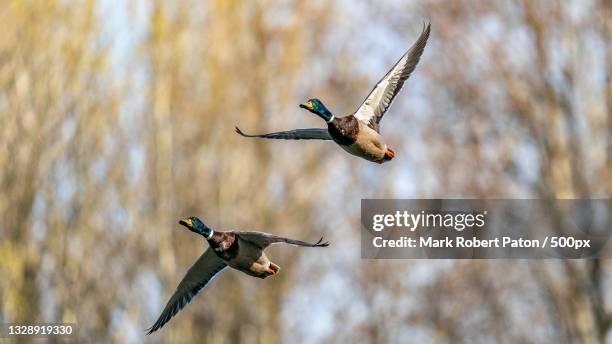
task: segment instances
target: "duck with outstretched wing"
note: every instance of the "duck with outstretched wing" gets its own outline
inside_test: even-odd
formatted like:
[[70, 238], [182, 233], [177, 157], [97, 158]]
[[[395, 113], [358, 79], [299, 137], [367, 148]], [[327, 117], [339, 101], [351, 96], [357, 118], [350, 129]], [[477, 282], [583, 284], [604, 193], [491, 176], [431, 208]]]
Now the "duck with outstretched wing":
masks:
[[236, 132], [245, 137], [251, 137], [271, 139], [302, 140], [332, 140], [349, 153], [373, 162], [381, 163], [391, 160], [395, 155], [394, 151], [386, 145], [380, 133], [380, 122], [397, 94], [416, 67], [423, 52], [430, 34], [430, 24], [426, 24], [417, 40], [412, 46], [376, 85], [358, 109], [353, 114], [342, 117], [337, 117], [332, 114], [319, 99], [311, 99], [299, 106], [317, 115], [327, 122], [327, 128], [318, 128], [300, 129], [262, 134], [250, 135], [243, 132], [236, 126]]
[[195, 295], [209, 283], [216, 275], [227, 267], [233, 268], [255, 277], [264, 278], [275, 275], [280, 271], [280, 267], [269, 260], [264, 251], [270, 244], [281, 243], [309, 247], [326, 247], [330, 243], [324, 242], [322, 237], [317, 243], [310, 243], [298, 240], [276, 236], [268, 233], [252, 231], [215, 231], [206, 225], [198, 217], [189, 217], [178, 222], [191, 231], [203, 236], [209, 244], [209, 248], [204, 252], [187, 272], [155, 323], [146, 332], [150, 334], [160, 329], [175, 315], [192, 300]]

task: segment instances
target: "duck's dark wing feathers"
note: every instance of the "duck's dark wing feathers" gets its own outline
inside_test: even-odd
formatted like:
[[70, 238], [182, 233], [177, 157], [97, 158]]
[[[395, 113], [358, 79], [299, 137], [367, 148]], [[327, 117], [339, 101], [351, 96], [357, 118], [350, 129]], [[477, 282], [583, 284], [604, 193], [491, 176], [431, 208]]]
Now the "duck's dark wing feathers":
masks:
[[210, 247], [203, 253], [192, 267], [188, 271], [180, 283], [159, 317], [152, 327], [146, 330], [148, 335], [159, 329], [186, 305], [191, 301], [194, 296], [211, 281], [213, 277], [228, 265], [216, 255]]
[[353, 115], [379, 133], [379, 123], [395, 97], [416, 67], [423, 52], [430, 33], [430, 24], [426, 24], [417, 40], [412, 46], [376, 85], [355, 113]]
[[329, 246], [329, 242], [323, 242], [323, 237], [321, 237], [317, 243], [311, 243], [302, 241], [288, 238], [276, 236], [268, 233], [252, 231], [248, 232], [237, 231], [234, 233], [242, 239], [250, 242], [254, 244], [263, 249], [272, 244], [279, 243], [284, 243], [298, 246], [313, 247], [324, 247]]
[[297, 129], [293, 130], [261, 134], [252, 135], [246, 134], [237, 127], [235, 129], [238, 134], [244, 137], [251, 137], [273, 139], [300, 140], [332, 140], [332, 139], [327, 129], [323, 128], [319, 128]]

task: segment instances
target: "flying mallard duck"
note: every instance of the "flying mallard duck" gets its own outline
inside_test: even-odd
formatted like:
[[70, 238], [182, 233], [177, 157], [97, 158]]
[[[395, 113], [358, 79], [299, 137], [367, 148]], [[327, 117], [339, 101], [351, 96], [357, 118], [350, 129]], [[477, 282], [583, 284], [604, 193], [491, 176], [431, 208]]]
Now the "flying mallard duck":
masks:
[[244, 133], [236, 126], [236, 132], [245, 137], [254, 137], [272, 139], [285, 139], [298, 140], [302, 139], [333, 140], [349, 153], [377, 163], [382, 163], [392, 159], [395, 154], [384, 142], [379, 132], [379, 123], [396, 95], [415, 68], [423, 52], [430, 33], [430, 24], [426, 24], [423, 29], [418, 39], [413, 45], [376, 85], [355, 113], [342, 117], [336, 117], [317, 99], [311, 99], [299, 106], [319, 116], [327, 122], [328, 128], [320, 128], [298, 129], [264, 134], [250, 135]]
[[214, 231], [196, 217], [189, 217], [178, 222], [191, 231], [201, 235], [207, 240], [210, 246], [198, 259], [194, 265], [189, 269], [157, 320], [147, 331], [147, 335], [161, 328], [177, 313], [202, 289], [221, 271], [228, 266], [252, 276], [264, 279], [269, 276], [275, 275], [280, 271], [280, 267], [270, 261], [263, 251], [269, 245], [277, 243], [285, 243], [298, 246], [313, 247], [327, 247], [329, 242], [322, 242], [323, 238], [314, 244], [302, 241], [272, 235], [267, 233], [259, 232], [228, 231], [226, 232]]

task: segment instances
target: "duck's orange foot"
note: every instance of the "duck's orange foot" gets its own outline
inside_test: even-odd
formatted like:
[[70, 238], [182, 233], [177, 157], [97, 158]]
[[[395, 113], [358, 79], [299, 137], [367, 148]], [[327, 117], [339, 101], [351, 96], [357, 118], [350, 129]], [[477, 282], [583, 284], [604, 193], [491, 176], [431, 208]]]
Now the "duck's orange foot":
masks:
[[383, 160], [386, 161], [390, 160], [394, 158], [395, 154], [393, 150], [389, 148], [387, 148], [385, 154], [385, 156]]
[[275, 275], [280, 271], [280, 267], [277, 265], [273, 263], [270, 263], [270, 265], [267, 269], [266, 272], [270, 275]]

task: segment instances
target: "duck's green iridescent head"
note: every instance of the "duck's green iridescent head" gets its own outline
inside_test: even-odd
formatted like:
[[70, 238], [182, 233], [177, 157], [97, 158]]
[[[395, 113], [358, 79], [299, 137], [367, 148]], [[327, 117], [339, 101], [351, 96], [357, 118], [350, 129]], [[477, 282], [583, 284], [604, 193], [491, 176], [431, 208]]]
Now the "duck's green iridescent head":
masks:
[[179, 223], [184, 226], [188, 229], [193, 232], [201, 235], [208, 239], [212, 238], [213, 230], [207, 226], [198, 218], [193, 216], [185, 219], [180, 220]]
[[320, 100], [315, 98], [309, 100], [305, 103], [300, 105], [300, 107], [306, 109], [322, 118], [327, 122], [331, 122], [334, 118], [333, 114], [328, 110]]

